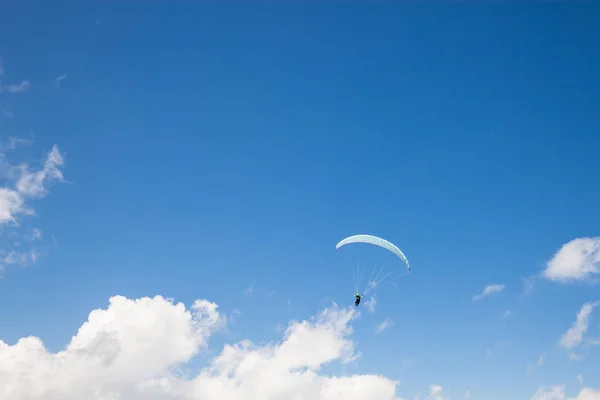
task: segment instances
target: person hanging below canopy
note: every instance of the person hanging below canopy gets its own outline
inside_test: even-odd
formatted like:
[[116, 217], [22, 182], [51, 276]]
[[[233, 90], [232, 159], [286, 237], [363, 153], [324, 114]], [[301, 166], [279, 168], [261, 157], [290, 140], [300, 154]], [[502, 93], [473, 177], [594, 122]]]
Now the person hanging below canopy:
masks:
[[357, 306], [359, 305], [362, 298], [364, 298], [364, 295], [361, 296], [357, 291], [354, 295], [355, 299], [355, 306]]

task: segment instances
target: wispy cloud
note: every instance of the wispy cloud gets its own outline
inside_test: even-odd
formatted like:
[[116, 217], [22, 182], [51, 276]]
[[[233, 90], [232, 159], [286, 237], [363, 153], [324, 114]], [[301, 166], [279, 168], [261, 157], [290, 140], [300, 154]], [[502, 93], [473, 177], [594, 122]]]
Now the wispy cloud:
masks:
[[0, 105], [0, 111], [6, 118], [11, 119], [12, 119], [14, 115], [13, 114], [11, 110], [6, 106], [2, 105]]
[[506, 285], [502, 284], [492, 284], [484, 287], [483, 291], [480, 294], [473, 296], [473, 300], [476, 301], [480, 300], [493, 294], [498, 293], [504, 290]]
[[30, 82], [28, 80], [24, 80], [17, 84], [10, 84], [3, 90], [5, 90], [9, 93], [14, 94], [22, 93], [30, 90], [31, 86]]
[[25, 146], [33, 144], [33, 140], [22, 138], [10, 136], [8, 139], [8, 143], [7, 143], [2, 147], [6, 150], [14, 150], [21, 146]]
[[449, 398], [445, 395], [443, 387], [441, 385], [433, 384], [435, 385], [430, 385], [430, 391], [429, 395], [423, 400], [449, 400]]
[[253, 293], [253, 287], [252, 285], [250, 286], [246, 289], [245, 289], [244, 293], [245, 295], [249, 295]]
[[[14, 189], [6, 187], [0, 188], [0, 225], [9, 222], [16, 223], [18, 214], [33, 215], [33, 210], [26, 206], [27, 199], [40, 199], [47, 195], [49, 186], [54, 182], [64, 180], [61, 169], [64, 162], [63, 158], [56, 144], [51, 149], [46, 158], [41, 169], [31, 171], [27, 164], [21, 164], [16, 168], [20, 173]], [[12, 171], [4, 171], [4, 176], [10, 176], [14, 175]], [[14, 167], [7, 166], [9, 169]], [[0, 153], [3, 159], [5, 157]]]
[[537, 362], [537, 366], [539, 367], [543, 366], [543, 365], [545, 361], [545, 355], [543, 354], [541, 355], [540, 355]]
[[535, 276], [531, 276], [523, 279], [523, 283], [524, 287], [523, 286], [524, 294], [526, 295], [530, 295], [533, 290], [535, 282]]
[[584, 336], [588, 329], [589, 321], [591, 315], [593, 311], [600, 303], [600, 301], [596, 301], [594, 302], [588, 302], [583, 304], [579, 312], [577, 313], [576, 320], [568, 331], [563, 334], [559, 342], [560, 346], [566, 349], [572, 349], [581, 345], [583, 341]]
[[7, 254], [3, 256], [0, 261], [0, 265], [6, 266], [9, 265], [17, 265], [24, 266], [35, 263], [37, 260], [38, 255], [35, 251], [19, 252], [12, 250]]
[[543, 354], [541, 355], [540, 355], [535, 365], [531, 363], [527, 365], [527, 374], [531, 374], [533, 371], [534, 367], [538, 367], [539, 368], [543, 366], [545, 362], [545, 355]]
[[17, 190], [23, 195], [35, 198], [42, 198], [48, 193], [48, 185], [56, 181], [60, 182], [65, 181], [61, 169], [64, 163], [64, 160], [56, 144], [48, 154], [42, 169], [31, 173], [26, 165], [21, 166], [22, 173], [17, 183]]
[[57, 87], [60, 87], [61, 81], [67, 78], [66, 74], [63, 74], [54, 79]]
[[503, 315], [503, 318], [501, 319], [505, 320], [513, 316], [513, 312], [510, 310], [506, 310]]
[[578, 380], [581, 386], [582, 385], [584, 384], [583, 377], [581, 374], [578, 374], [577, 377]]
[[586, 388], [585, 387], [580, 390], [578, 394], [573, 397], [568, 397], [568, 399], [566, 394], [565, 385], [556, 385], [551, 387], [545, 386], [540, 387], [536, 393], [531, 398], [531, 400], [594, 400], [600, 399], [600, 389]]
[[376, 327], [375, 331], [378, 333], [384, 332], [393, 326], [393, 322], [390, 318], [386, 318]]
[[[55, 182], [64, 180], [61, 169], [63, 165], [63, 158], [57, 146], [53, 146], [47, 155], [41, 167], [36, 169], [22, 162], [16, 168], [6, 162], [6, 151], [10, 151], [26, 142], [11, 137], [7, 145], [0, 146], [0, 174], [8, 180], [0, 190], [0, 226], [8, 226], [14, 229], [20, 227], [20, 217], [35, 215], [35, 211], [29, 204], [30, 200], [41, 199], [47, 195], [50, 185]], [[0, 271], [9, 265], [26, 265], [35, 263], [39, 256], [36, 250], [10, 249], [0, 250]], [[41, 233], [40, 229], [35, 229], [30, 233], [22, 233], [25, 239], [41, 239]]]
[[600, 303], [600, 301], [593, 302], [588, 302], [583, 305], [577, 314], [576, 319], [572, 326], [561, 338], [560, 343], [564, 348], [569, 349], [579, 346], [582, 343], [584, 336], [588, 329], [590, 317], [593, 311]]
[[575, 239], [563, 245], [553, 256], [548, 262], [541, 276], [549, 280], [565, 283], [579, 281], [591, 281], [600, 275], [600, 237], [584, 237]]
[[579, 361], [583, 360], [583, 357], [576, 354], [577, 353], [571, 352], [569, 355], [569, 359], [573, 361]]
[[366, 308], [368, 312], [373, 313], [375, 312], [377, 301], [375, 297], [376, 296], [371, 296], [365, 301], [364, 305]]
[[540, 387], [536, 393], [532, 396], [531, 400], [565, 400], [566, 398], [564, 385], [557, 385], [550, 387], [544, 386]]

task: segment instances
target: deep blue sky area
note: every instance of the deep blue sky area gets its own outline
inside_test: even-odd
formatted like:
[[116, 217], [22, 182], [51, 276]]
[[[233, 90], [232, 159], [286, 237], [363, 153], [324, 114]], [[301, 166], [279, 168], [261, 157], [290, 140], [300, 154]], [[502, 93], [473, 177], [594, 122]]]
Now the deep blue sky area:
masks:
[[[275, 326], [308, 317], [334, 302], [347, 307], [355, 290], [347, 263], [360, 262], [368, 275], [383, 255], [377, 249], [334, 249], [340, 239], [358, 233], [376, 234], [397, 244], [410, 259], [413, 274], [372, 291], [377, 300], [376, 313], [363, 312], [352, 332], [363, 357], [345, 369], [349, 373], [376, 373], [400, 380], [399, 395], [409, 397], [437, 382], [459, 399], [468, 388], [478, 399], [528, 399], [541, 385], [566, 384], [570, 395], [577, 395], [577, 374], [586, 376], [586, 386], [600, 387], [600, 377], [592, 375], [600, 353], [592, 346], [586, 358], [575, 363], [558, 343], [584, 302], [599, 300], [597, 286], [537, 280], [533, 292], [524, 293], [524, 278], [539, 274], [556, 251], [575, 238], [597, 236], [600, 219], [600, 6], [589, 3], [431, 4], [256, 3], [240, 5], [199, 2], [4, 2], [0, 16], [0, 57], [4, 73], [1, 83], [29, 81], [32, 89], [17, 96], [3, 96], [0, 104], [14, 116], [0, 120], [0, 135], [33, 137], [35, 145], [20, 151], [24, 162], [36, 161], [55, 143], [64, 156], [66, 184], [56, 185], [48, 196], [34, 204], [36, 215], [26, 217], [30, 225], [40, 228], [51, 249], [31, 268], [6, 267], [0, 284], [0, 339], [10, 344], [27, 335], [40, 336], [50, 351], [62, 350], [93, 309], [106, 307], [108, 297], [118, 294], [131, 298], [162, 295], [190, 305], [197, 297], [216, 302], [223, 311], [241, 313], [228, 335], [255, 341], [280, 339]], [[505, 290], [475, 302], [472, 298], [490, 284], [505, 284]], [[374, 329], [385, 317], [395, 322], [387, 332], [375, 333]], [[532, 373], [526, 370], [544, 353], [546, 362]], [[220, 337], [211, 345], [218, 349], [228, 337]], [[600, 332], [596, 320], [589, 332]], [[65, 73], [59, 88], [54, 81]]]

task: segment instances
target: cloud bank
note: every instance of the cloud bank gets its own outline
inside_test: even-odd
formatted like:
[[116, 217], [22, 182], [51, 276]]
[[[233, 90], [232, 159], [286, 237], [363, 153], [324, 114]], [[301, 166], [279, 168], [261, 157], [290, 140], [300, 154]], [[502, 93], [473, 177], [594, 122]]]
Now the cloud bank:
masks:
[[16, 400], [77, 400], [81, 399], [132, 400], [263, 400], [338, 400], [394, 400], [397, 382], [379, 375], [328, 376], [319, 372], [323, 366], [332, 362], [349, 362], [355, 357], [354, 344], [348, 337], [352, 332], [351, 321], [357, 316], [352, 308], [341, 309], [336, 306], [324, 310], [316, 317], [306, 321], [290, 323], [281, 341], [258, 346], [247, 340], [224, 346], [221, 352], [196, 374], [183, 373], [186, 364], [205, 347], [210, 336], [224, 326], [225, 318], [219, 313], [217, 305], [205, 300], [196, 300], [190, 309], [159, 296], [134, 300], [117, 295], [111, 298], [107, 308], [93, 311], [63, 351], [50, 353], [38, 337], [24, 337], [12, 346], [0, 340], [0, 398]]

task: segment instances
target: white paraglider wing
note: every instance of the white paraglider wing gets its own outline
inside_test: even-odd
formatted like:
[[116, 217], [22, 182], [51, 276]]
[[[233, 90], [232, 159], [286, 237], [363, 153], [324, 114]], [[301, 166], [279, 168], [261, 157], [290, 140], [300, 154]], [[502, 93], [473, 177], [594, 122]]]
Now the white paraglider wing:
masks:
[[[336, 245], [336, 249], [338, 249], [345, 245], [353, 243], [364, 243], [378, 246], [391, 252], [401, 259], [406, 266], [407, 272], [393, 279], [395, 279], [406, 274], [410, 273], [410, 265], [404, 253], [394, 244], [382, 238], [376, 236], [364, 234], [359, 234], [348, 237], [342, 240]], [[376, 278], [375, 282], [369, 281], [364, 294], [365, 294], [374, 288], [380, 283], [389, 277], [391, 272], [380, 279]]]

